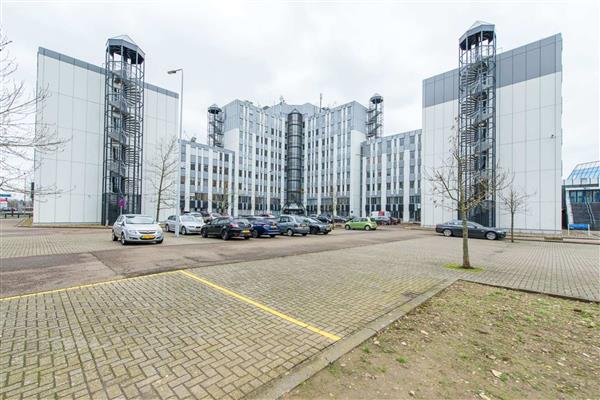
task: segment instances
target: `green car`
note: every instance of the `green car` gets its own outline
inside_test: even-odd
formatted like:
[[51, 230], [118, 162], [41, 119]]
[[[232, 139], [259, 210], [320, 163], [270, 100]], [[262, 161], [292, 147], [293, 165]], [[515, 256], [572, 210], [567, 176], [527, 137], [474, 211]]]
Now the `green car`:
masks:
[[369, 218], [365, 218], [355, 218], [347, 222], [346, 221], [345, 228], [347, 230], [354, 229], [369, 230], [373, 230], [377, 229], [377, 224]]

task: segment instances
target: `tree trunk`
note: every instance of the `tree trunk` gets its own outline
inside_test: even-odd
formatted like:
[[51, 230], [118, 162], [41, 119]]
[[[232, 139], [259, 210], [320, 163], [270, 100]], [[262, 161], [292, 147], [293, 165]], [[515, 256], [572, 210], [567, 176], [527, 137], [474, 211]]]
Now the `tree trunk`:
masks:
[[463, 235], [462, 239], [463, 255], [463, 263], [462, 267], [468, 269], [472, 268], [470, 262], [468, 242], [468, 229], [467, 224], [466, 213], [463, 209], [462, 216], [462, 221]]
[[157, 223], [159, 221], [159, 217], [161, 206], [161, 201], [163, 186], [164, 171], [164, 167], [163, 166], [163, 171], [161, 171], [161, 175], [158, 189], [157, 198], [156, 218]]
[[510, 227], [511, 233], [511, 243], [514, 243], [514, 217], [515, 211], [511, 212], [511, 229]]

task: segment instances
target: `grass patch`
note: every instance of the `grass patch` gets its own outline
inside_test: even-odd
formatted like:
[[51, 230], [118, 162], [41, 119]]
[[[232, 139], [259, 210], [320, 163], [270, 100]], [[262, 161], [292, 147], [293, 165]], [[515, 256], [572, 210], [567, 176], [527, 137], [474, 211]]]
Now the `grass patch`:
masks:
[[448, 263], [443, 266], [444, 268], [454, 270], [463, 271], [461, 272], [479, 273], [484, 271], [484, 268], [481, 267], [463, 268], [461, 264], [453, 263]]
[[366, 346], [363, 346], [362, 350], [363, 352], [368, 354], [372, 352], [371, 351], [369, 347], [365, 345]]
[[396, 361], [401, 364], [405, 364], [407, 363], [407, 359], [404, 357], [400, 356], [396, 358]]

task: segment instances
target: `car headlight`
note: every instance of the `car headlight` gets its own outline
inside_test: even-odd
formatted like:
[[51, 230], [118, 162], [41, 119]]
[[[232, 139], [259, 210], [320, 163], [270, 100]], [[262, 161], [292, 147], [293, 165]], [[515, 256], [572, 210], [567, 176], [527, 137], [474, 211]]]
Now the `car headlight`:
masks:
[[139, 233], [134, 229], [127, 229], [127, 233], [131, 235], [136, 235]]

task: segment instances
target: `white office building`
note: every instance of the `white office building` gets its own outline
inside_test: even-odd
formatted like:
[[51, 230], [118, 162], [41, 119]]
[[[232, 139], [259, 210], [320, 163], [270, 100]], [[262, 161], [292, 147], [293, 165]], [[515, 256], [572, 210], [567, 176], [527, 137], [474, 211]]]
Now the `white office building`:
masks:
[[[153, 189], [154, 174], [148, 169], [161, 143], [177, 134], [178, 104], [178, 94], [141, 81], [137, 83], [144, 88], [135, 94], [142, 96], [137, 119], [142, 129], [137, 128], [137, 153], [132, 155], [136, 164], [141, 166], [141, 172], [138, 176], [136, 200], [122, 193], [128, 189], [129, 183], [125, 178], [121, 179], [117, 175], [127, 176], [131, 164], [127, 144], [119, 147], [111, 140], [119, 134], [124, 141], [129, 139], [125, 128], [120, 133], [109, 124], [105, 126], [105, 119], [112, 115], [113, 120], [119, 122], [115, 110], [123, 105], [107, 104], [106, 82], [106, 69], [44, 48], [39, 48], [37, 60], [37, 90], [48, 90], [48, 100], [38, 106], [36, 120], [39, 125], [56, 132], [58, 138], [66, 142], [58, 152], [48, 153], [38, 152], [34, 155], [36, 168], [34, 180], [36, 188], [42, 188], [55, 194], [35, 195], [33, 222], [37, 224], [76, 223], [106, 223], [103, 219], [103, 191], [107, 188], [123, 198], [123, 211], [133, 211], [155, 215], [157, 196]], [[110, 38], [107, 46], [137, 47], [129, 37]], [[110, 155], [105, 155], [105, 148], [117, 158], [123, 156], [119, 162], [110, 162]], [[174, 211], [165, 209], [161, 213], [161, 218]], [[111, 179], [115, 186], [106, 185]], [[133, 205], [137, 205], [137, 210], [132, 209]], [[127, 126], [137, 126], [133, 122]]]
[[[514, 177], [514, 186], [520, 191], [528, 194], [527, 209], [515, 216], [515, 229], [536, 232], [555, 232], [561, 230], [562, 110], [562, 37], [558, 34], [496, 55], [494, 25], [477, 22], [460, 40], [460, 54], [470, 58], [461, 59], [461, 68], [423, 80], [422, 175], [422, 225], [430, 227], [458, 217], [457, 213], [447, 208], [450, 199], [432, 194], [432, 181], [425, 179], [437, 168], [442, 167], [450, 155], [449, 138], [459, 132], [474, 132], [478, 173], [494, 175], [496, 163], [504, 173]], [[510, 225], [510, 216], [496, 197], [487, 204], [488, 215], [479, 215], [487, 224], [505, 228]], [[459, 103], [464, 104], [464, 113], [459, 119]]]

